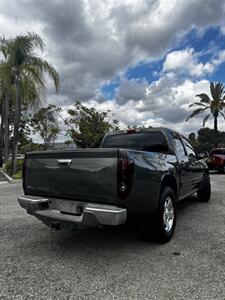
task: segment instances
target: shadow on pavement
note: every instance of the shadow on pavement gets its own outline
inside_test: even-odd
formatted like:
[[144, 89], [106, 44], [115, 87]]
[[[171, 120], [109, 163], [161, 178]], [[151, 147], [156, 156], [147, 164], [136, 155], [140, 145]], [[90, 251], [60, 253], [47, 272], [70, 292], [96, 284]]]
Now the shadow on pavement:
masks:
[[[48, 253], [63, 255], [66, 253], [76, 253], [79, 255], [95, 255], [97, 251], [102, 254], [109, 255], [113, 251], [118, 254], [121, 251], [133, 251], [134, 249], [144, 250], [156, 249], [163, 246], [152, 241], [149, 242], [143, 241], [138, 238], [136, 223], [130, 222], [130, 223], [116, 227], [104, 227], [101, 229], [83, 229], [71, 231], [58, 231], [45, 227], [45, 225], [37, 226], [36, 229], [38, 232], [33, 238], [26, 240], [24, 246], [27, 248], [36, 248], [35, 253], [39, 256], [38, 249], [43, 253], [43, 249]], [[191, 213], [189, 209], [193, 210], [198, 203], [196, 195], [184, 200], [178, 204], [178, 219], [182, 218], [182, 215], [187, 215]], [[33, 231], [32, 228], [29, 230]]]

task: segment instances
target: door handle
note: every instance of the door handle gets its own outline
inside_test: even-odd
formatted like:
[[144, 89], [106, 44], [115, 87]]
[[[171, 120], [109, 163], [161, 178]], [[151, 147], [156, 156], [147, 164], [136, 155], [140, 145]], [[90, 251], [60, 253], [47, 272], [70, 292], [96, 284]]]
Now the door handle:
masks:
[[57, 162], [58, 165], [63, 166], [70, 166], [72, 162], [72, 159], [58, 159]]

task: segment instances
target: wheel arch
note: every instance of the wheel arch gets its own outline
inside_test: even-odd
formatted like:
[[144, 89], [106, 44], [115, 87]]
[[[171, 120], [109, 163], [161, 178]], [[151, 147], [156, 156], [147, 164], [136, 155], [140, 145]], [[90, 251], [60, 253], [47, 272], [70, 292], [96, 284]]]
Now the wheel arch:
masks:
[[178, 198], [178, 185], [177, 180], [175, 176], [171, 174], [167, 174], [163, 176], [161, 184], [161, 193], [163, 189], [166, 186], [171, 188], [174, 192], [174, 195], [175, 193], [177, 200]]

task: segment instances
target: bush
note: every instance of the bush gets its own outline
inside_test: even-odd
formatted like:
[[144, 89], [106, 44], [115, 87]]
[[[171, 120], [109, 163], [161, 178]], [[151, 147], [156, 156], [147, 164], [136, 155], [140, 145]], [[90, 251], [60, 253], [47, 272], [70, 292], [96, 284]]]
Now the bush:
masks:
[[27, 143], [27, 144], [22, 146], [21, 148], [20, 146], [19, 153], [24, 154], [27, 152], [38, 151], [42, 151], [46, 150], [46, 146], [42, 144], [38, 144], [31, 142], [32, 143]]
[[14, 176], [13, 174], [13, 179], [22, 179], [22, 171], [18, 171]]
[[[11, 171], [12, 164], [12, 160], [7, 160], [5, 163], [4, 170], [6, 173], [10, 175]], [[23, 162], [23, 160], [17, 160], [17, 173], [21, 173], [21, 177], [22, 176]], [[17, 175], [18, 174], [14, 175], [17, 176]]]

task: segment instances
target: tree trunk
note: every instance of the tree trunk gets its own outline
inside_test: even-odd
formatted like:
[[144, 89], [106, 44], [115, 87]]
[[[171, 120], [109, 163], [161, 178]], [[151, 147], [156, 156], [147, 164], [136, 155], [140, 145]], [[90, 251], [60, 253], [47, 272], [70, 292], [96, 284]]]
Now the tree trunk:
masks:
[[50, 149], [50, 144], [47, 138], [44, 138], [44, 145], [47, 151], [48, 150]]
[[213, 116], [214, 116], [214, 131], [217, 132], [218, 132], [218, 112], [215, 112]]
[[12, 175], [16, 174], [17, 170], [17, 155], [18, 147], [19, 135], [19, 131], [21, 120], [21, 108], [20, 89], [20, 80], [18, 72], [17, 71], [15, 83], [16, 87], [16, 100], [15, 107], [14, 126], [13, 147], [12, 156], [12, 166], [11, 175]]
[[9, 103], [10, 99], [7, 93], [5, 100], [5, 116], [4, 121], [5, 119], [5, 124], [4, 141], [4, 161], [8, 160], [9, 156]]
[[3, 153], [4, 137], [4, 97], [3, 95], [2, 102], [0, 109], [1, 120], [0, 135], [0, 167], [4, 166], [3, 165]]

